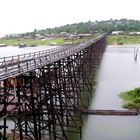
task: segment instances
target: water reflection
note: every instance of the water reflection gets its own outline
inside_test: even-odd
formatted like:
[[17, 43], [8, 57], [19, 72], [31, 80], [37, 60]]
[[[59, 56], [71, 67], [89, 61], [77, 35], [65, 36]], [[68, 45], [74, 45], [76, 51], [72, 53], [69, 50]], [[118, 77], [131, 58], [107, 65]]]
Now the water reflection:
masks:
[[[99, 72], [98, 70], [97, 82], [97, 86], [94, 98], [91, 104], [90, 108], [99, 109], [124, 109], [120, 106], [122, 105], [122, 101], [118, 96], [119, 93], [126, 90], [135, 88], [140, 86], [140, 58], [138, 54], [138, 60], [134, 62], [134, 47], [132, 46], [140, 47], [140, 45], [130, 45], [128, 46], [120, 46], [122, 47], [114, 46], [108, 46], [105, 53], [104, 54], [103, 60]], [[91, 138], [95, 140], [140, 140], [140, 132], [139, 134], [140, 126], [140, 117], [138, 116], [94, 116], [90, 115], [92, 116], [88, 116], [88, 120], [86, 124], [85, 125], [83, 132], [83, 140], [91, 140]]]

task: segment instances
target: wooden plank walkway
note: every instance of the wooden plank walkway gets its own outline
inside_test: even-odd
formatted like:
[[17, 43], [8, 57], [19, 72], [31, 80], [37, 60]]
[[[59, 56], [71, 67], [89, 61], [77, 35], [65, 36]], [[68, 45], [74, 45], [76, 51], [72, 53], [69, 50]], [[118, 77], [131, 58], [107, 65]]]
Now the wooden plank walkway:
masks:
[[95, 115], [120, 115], [129, 116], [130, 115], [131, 116], [140, 114], [138, 112], [138, 111], [123, 110], [95, 110], [83, 109], [79, 109], [80, 112], [84, 114]]
[[43, 68], [41, 67], [52, 63], [65, 58], [83, 50], [91, 45], [96, 43], [102, 39], [106, 37], [106, 33], [102, 34], [97, 37], [81, 43], [74, 46], [73, 45], [69, 47], [64, 46], [58, 47], [55, 48], [42, 51], [35, 52], [31, 53], [29, 53], [18, 55], [7, 57], [0, 58], [0, 79], [1, 81], [7, 79], [11, 77], [14, 77], [22, 74], [33, 70], [39, 68]]

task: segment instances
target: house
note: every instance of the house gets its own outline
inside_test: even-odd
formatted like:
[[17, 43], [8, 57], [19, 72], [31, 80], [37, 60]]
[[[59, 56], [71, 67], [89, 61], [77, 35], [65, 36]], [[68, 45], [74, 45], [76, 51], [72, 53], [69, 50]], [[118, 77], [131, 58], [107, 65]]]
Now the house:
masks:
[[78, 34], [79, 39], [80, 38], [89, 37], [93, 34]]
[[140, 32], [136, 32], [136, 35], [140, 35]]
[[37, 34], [35, 35], [36, 39], [44, 39], [46, 37], [40, 34]]
[[123, 34], [125, 32], [123, 31], [112, 31], [112, 35], [116, 35]]
[[140, 32], [129, 32], [129, 35], [132, 36], [140, 35]]

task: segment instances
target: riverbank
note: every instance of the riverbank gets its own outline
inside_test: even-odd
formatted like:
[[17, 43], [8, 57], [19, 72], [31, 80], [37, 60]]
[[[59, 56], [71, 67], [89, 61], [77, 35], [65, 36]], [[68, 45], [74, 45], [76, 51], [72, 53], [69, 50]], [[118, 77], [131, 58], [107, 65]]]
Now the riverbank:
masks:
[[85, 41], [90, 39], [94, 37], [97, 37], [95, 36], [91, 36], [93, 37], [78, 38], [71, 39], [69, 38], [55, 38], [39, 39], [27, 38], [29, 39], [21, 38], [14, 39], [16, 38], [3, 39], [5, 38], [1, 39], [0, 40], [0, 44], [3, 44], [13, 46], [18, 46], [20, 44], [25, 44], [28, 46], [35, 44], [33, 45], [70, 45], [74, 43], [77, 43]]
[[[69, 39], [67, 38], [56, 38], [40, 39], [35, 39], [29, 38], [27, 39], [23, 38], [13, 39], [15, 38], [4, 39], [0, 39], [0, 44], [3, 44], [13, 46], [18, 46], [19, 44], [23, 44], [23, 43], [27, 45], [27, 46], [34, 45], [32, 44], [37, 45], [64, 45], [62, 44], [70, 45], [70, 44], [82, 42], [97, 36], [98, 35], [93, 35], [93, 36], [89, 38], [90, 37], [84, 38]], [[115, 45], [132, 44], [140, 44], [140, 36], [136, 36], [120, 35], [109, 35], [107, 38], [107, 43], [110, 45]]]
[[121, 35], [109, 35], [107, 39], [107, 41], [109, 45], [113, 44], [117, 45], [116, 44], [120, 45], [125, 44], [140, 44], [140, 36], [135, 36]]
[[[12, 46], [18, 46], [19, 44], [23, 44], [23, 43], [27, 45], [27, 46], [30, 45], [34, 44], [35, 45], [55, 45], [64, 44], [66, 42], [72, 42], [72, 40], [70, 39], [65, 40], [64, 38], [57, 38], [43, 39], [33, 39], [29, 38], [31, 39], [26, 39], [22, 38], [18, 39], [10, 38], [12, 39], [0, 39], [0, 45], [1, 43], [4, 44]], [[73, 41], [77, 42], [82, 41], [80, 39], [78, 40], [78, 39]]]
[[124, 101], [123, 107], [126, 108], [131, 109], [135, 109], [140, 110], [140, 87], [136, 88], [135, 89], [126, 91], [119, 94], [119, 97], [123, 99]]

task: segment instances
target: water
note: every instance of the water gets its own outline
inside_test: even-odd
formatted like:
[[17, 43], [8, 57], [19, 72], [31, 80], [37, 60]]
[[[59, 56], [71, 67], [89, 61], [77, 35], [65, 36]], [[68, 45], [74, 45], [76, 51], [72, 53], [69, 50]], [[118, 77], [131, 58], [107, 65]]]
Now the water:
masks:
[[45, 50], [58, 47], [60, 46], [54, 46], [40, 45], [41, 46], [33, 47], [29, 47], [19, 48], [18, 46], [14, 46], [0, 47], [0, 58], [6, 56], [4, 57], [9, 56], [21, 54], [34, 52], [38, 51]]
[[[121, 106], [123, 102], [122, 101], [118, 96], [119, 93], [140, 86], [140, 52], [139, 52], [137, 61], [134, 61], [134, 45], [124, 45], [120, 47], [118, 46], [108, 46], [104, 54], [104, 55], [100, 68], [98, 72], [97, 81], [97, 87], [95, 92], [95, 96], [93, 97], [90, 108], [93, 109], [117, 109], [122, 110], [123, 108]], [[139, 134], [140, 126], [140, 116], [107, 116], [89, 115], [86, 123], [83, 129], [83, 140], [136, 140], [140, 140], [140, 132]], [[140, 45], [135, 45], [135, 47], [139, 47], [140, 49]]]
[[[97, 79], [97, 85], [95, 93], [95, 95], [92, 100], [90, 108], [93, 109], [124, 109], [120, 106], [122, 105], [122, 100], [117, 96], [120, 92], [140, 86], [140, 53], [139, 51], [138, 60], [134, 62], [134, 45], [128, 45], [126, 46], [120, 46], [122, 47], [114, 46], [108, 46], [104, 54], [103, 60], [99, 69]], [[140, 116], [105, 116], [89, 115], [87, 121], [84, 126], [83, 131], [83, 140], [140, 140], [140, 132], [139, 134], [140, 126]], [[58, 46], [47, 46], [31, 47], [21, 48], [9, 46], [9, 47], [0, 48], [0, 57], [8, 56], [26, 53], [38, 51], [53, 48]], [[8, 122], [11, 127], [12, 130], [12, 126], [11, 122]], [[140, 45], [136, 45], [135, 47], [140, 47]]]

